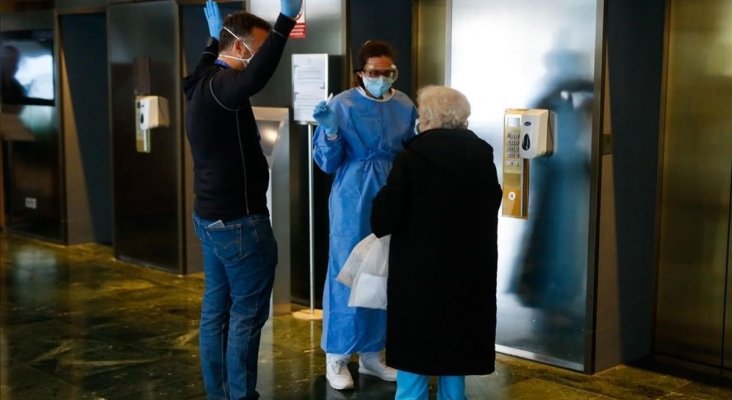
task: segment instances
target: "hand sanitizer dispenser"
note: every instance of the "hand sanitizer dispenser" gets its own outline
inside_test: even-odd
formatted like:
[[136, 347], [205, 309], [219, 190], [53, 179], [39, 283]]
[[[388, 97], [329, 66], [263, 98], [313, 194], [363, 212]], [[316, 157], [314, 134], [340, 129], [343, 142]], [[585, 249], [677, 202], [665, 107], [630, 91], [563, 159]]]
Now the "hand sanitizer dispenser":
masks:
[[530, 159], [544, 155], [551, 154], [553, 150], [553, 140], [549, 124], [550, 114], [549, 110], [537, 109], [527, 109], [520, 112], [521, 119], [520, 126], [521, 132], [520, 139], [519, 154], [521, 158]]
[[141, 129], [150, 129], [160, 127], [165, 127], [169, 126], [168, 103], [166, 98], [159, 96], [144, 96], [139, 99], [140, 109], [140, 119], [139, 121]]
[[136, 148], [138, 152], [143, 152], [148, 153], [151, 151], [150, 142], [150, 130], [156, 128], [169, 126], [169, 121], [168, 102], [166, 98], [159, 96], [138, 96], [135, 102], [136, 124]]

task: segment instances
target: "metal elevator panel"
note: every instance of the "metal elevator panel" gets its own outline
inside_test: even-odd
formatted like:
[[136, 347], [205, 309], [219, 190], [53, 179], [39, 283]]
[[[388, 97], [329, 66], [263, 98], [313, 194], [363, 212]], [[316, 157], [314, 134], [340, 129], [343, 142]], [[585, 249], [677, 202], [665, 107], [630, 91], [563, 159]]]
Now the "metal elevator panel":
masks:
[[499, 217], [498, 240], [498, 306], [496, 344], [499, 351], [579, 370], [587, 370], [591, 349], [587, 347], [592, 317], [588, 313], [588, 273], [594, 266], [590, 227], [596, 212], [591, 205], [593, 180], [592, 144], [598, 140], [599, 132], [594, 130], [598, 94], [594, 88], [601, 75], [595, 62], [600, 48], [598, 37], [602, 21], [598, 16], [602, 2], [565, 0], [542, 3], [528, 0], [453, 0], [449, 3], [448, 84], [465, 93], [471, 103], [472, 112], [469, 122], [471, 129], [493, 146], [498, 175], [502, 177], [502, 164], [499, 156], [503, 151], [504, 110], [508, 108], [542, 108], [552, 110], [557, 115], [556, 150], [552, 156], [532, 160], [530, 164], [528, 220]]
[[[180, 273], [184, 271], [181, 242], [183, 217], [182, 180], [182, 137], [180, 123], [180, 64], [178, 5], [174, 0], [137, 3], [113, 4], [108, 7], [108, 40], [110, 75], [110, 105], [113, 159], [114, 252], [116, 257]], [[135, 131], [135, 94], [149, 94], [168, 98], [170, 113], [170, 126], [151, 130], [151, 153], [136, 152]], [[142, 85], [135, 82], [149, 82], [150, 93], [134, 93]], [[150, 77], [140, 76], [148, 70]], [[141, 65], [145, 68], [134, 68]]]
[[416, 32], [413, 42], [414, 49], [413, 51], [416, 62], [414, 66], [414, 72], [417, 90], [428, 85], [443, 85], [445, 81], [446, 52], [447, 8], [446, 0], [422, 0], [414, 3], [415, 13], [414, 31]]
[[658, 355], [719, 368], [724, 364], [730, 367], [730, 318], [725, 328], [725, 316], [732, 302], [726, 289], [729, 272], [730, 168], [732, 149], [732, 120], [729, 107], [732, 102], [732, 38], [732, 0], [710, 0], [690, 2], [674, 0], [671, 4], [668, 32], [665, 125], [661, 183], [658, 288], [657, 300], [655, 350]]
[[[727, 295], [725, 309], [726, 309], [725, 326], [724, 349], [722, 367], [723, 365], [723, 374], [728, 377], [732, 377], [732, 294], [732, 269], [732, 201], [728, 201], [728, 221], [727, 244], [727, 260], [726, 264], [727, 270], [727, 274], [726, 291]], [[729, 198], [732, 198], [732, 162], [730, 162], [729, 189]]]

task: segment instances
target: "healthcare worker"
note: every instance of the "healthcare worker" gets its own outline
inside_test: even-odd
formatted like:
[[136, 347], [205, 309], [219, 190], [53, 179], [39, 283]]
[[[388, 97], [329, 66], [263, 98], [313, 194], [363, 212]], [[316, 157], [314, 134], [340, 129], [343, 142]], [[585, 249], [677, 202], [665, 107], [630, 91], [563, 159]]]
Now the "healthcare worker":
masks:
[[326, 354], [326, 378], [332, 387], [339, 390], [353, 388], [353, 379], [347, 367], [351, 354], [359, 353], [359, 373], [376, 376], [386, 381], [396, 381], [396, 371], [386, 366], [379, 353], [385, 348], [386, 311], [382, 310], [348, 307], [350, 288], [335, 280], [351, 251], [359, 241], [371, 233], [370, 220], [372, 199], [385, 183], [395, 157], [403, 148], [402, 142], [413, 137], [416, 108], [408, 96], [391, 87], [398, 75], [393, 49], [386, 42], [370, 40], [360, 48], [354, 76], [354, 87], [335, 96], [329, 103], [322, 102], [315, 107], [313, 116], [319, 125], [314, 136], [313, 160], [324, 172], [335, 175], [329, 199], [330, 232], [329, 262], [323, 297], [324, 318], [321, 345]]

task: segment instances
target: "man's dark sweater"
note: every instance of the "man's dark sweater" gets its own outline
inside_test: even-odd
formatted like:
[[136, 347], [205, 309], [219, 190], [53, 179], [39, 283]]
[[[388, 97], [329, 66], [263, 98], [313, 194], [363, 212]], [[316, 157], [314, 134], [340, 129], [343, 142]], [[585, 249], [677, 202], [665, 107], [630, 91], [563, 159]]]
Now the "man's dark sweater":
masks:
[[194, 71], [182, 81], [186, 100], [185, 126], [194, 162], [194, 192], [196, 196], [194, 210], [198, 216], [205, 219], [225, 221], [252, 214], [268, 214], [266, 194], [269, 183], [268, 165], [259, 142], [260, 138], [249, 98], [261, 90], [273, 74], [281, 57], [287, 38], [295, 23], [292, 19], [280, 14], [271, 32], [247, 67], [240, 71], [217, 64], [218, 50], [218, 41], [214, 40], [204, 51]]

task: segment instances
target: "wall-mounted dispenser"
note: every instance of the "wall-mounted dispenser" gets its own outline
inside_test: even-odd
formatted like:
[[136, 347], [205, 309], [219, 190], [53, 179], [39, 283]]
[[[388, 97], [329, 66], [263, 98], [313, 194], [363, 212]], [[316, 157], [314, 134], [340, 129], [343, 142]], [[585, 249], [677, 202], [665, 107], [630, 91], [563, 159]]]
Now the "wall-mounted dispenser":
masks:
[[520, 111], [521, 120], [520, 125], [521, 130], [520, 137], [519, 154], [521, 158], [530, 159], [545, 155], [551, 154], [553, 150], [553, 139], [549, 125], [550, 113], [548, 110], [534, 109], [529, 109]]
[[143, 152], [148, 153], [151, 151], [150, 140], [150, 130], [159, 127], [165, 127], [169, 126], [169, 119], [168, 102], [166, 98], [159, 96], [137, 96], [135, 101], [136, 135], [136, 148], [138, 152]]
[[551, 154], [553, 150], [553, 141], [551, 123], [553, 119], [549, 110], [538, 109], [506, 109], [504, 116], [503, 178], [503, 191], [502, 214], [504, 216], [519, 218], [528, 218], [529, 159]]

